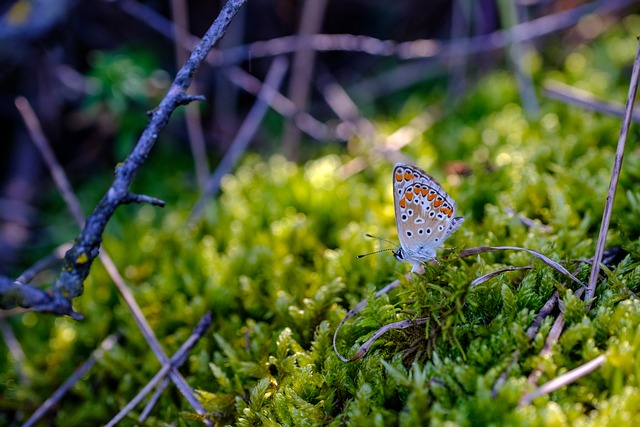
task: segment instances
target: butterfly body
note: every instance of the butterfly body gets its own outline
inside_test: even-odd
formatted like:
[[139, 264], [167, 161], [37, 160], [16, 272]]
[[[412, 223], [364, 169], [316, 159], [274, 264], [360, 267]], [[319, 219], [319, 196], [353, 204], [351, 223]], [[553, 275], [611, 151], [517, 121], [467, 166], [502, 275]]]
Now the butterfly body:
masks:
[[453, 200], [432, 177], [418, 167], [400, 163], [394, 166], [393, 177], [394, 207], [397, 229], [401, 247], [393, 254], [399, 260], [413, 263], [412, 271], [416, 271], [421, 263], [434, 259], [436, 255], [436, 249], [442, 245], [447, 238], [459, 228], [464, 221], [464, 217], [455, 217], [456, 206]]

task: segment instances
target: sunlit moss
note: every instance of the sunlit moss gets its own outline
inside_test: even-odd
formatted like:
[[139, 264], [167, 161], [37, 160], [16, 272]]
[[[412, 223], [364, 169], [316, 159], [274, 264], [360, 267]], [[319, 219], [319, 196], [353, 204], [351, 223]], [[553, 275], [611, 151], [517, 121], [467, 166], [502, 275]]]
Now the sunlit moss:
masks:
[[[389, 164], [370, 154], [375, 143], [362, 135], [349, 142], [350, 153], [330, 154], [298, 165], [278, 155], [263, 159], [250, 155], [222, 181], [220, 195], [212, 202], [200, 224], [185, 226], [190, 204], [168, 206], [163, 210], [143, 205], [116, 217], [103, 243], [121, 269], [136, 299], [168, 354], [175, 352], [205, 311], [212, 310], [213, 324], [180, 370], [219, 425], [537, 425], [634, 425], [640, 415], [637, 397], [640, 378], [640, 307], [632, 295], [640, 290], [640, 241], [633, 234], [640, 208], [637, 172], [633, 162], [624, 182], [625, 198], [610, 231], [611, 242], [621, 242], [631, 254], [601, 280], [591, 311], [576, 292], [580, 288], [524, 252], [497, 252], [459, 260], [455, 251], [438, 251], [441, 267], [428, 266], [425, 274], [376, 299], [373, 293], [410, 269], [387, 252], [356, 260], [356, 255], [393, 246], [364, 236], [367, 232], [396, 242]], [[455, 199], [466, 223], [444, 245], [457, 250], [480, 245], [518, 245], [538, 250], [559, 261], [585, 259], [593, 254], [620, 121], [542, 99], [540, 120], [530, 121], [519, 100], [516, 81], [511, 72], [499, 71], [487, 74], [459, 106], [422, 131], [407, 124], [426, 104], [417, 94], [397, 117], [379, 119], [382, 133], [410, 143], [402, 151], [439, 179]], [[156, 373], [159, 366], [102, 267], [96, 265], [76, 308], [88, 318], [83, 324], [26, 313], [11, 325], [21, 330], [26, 353], [33, 355], [26, 374], [44, 373], [31, 389], [20, 382], [11, 357], [3, 358], [0, 379], [6, 406], [42, 401], [109, 334], [118, 330], [122, 340], [74, 390], [84, 399], [63, 401], [58, 412], [79, 425], [103, 423]], [[563, 70], [533, 70], [602, 93], [625, 92], [617, 74], [600, 65], [606, 55], [628, 66], [628, 43], [621, 35], [603, 45], [599, 42], [566, 55]], [[344, 325], [337, 339], [338, 350], [350, 356], [381, 326], [404, 319], [427, 319], [423, 325], [383, 335], [360, 362], [342, 363], [333, 351], [332, 334], [349, 309], [365, 298], [368, 306]], [[607, 356], [604, 366], [582, 379], [519, 408], [520, 396], [533, 388], [527, 377], [536, 370], [539, 385], [602, 354]], [[525, 334], [543, 305], [558, 290], [566, 324], [560, 339], [541, 355], [554, 318], [546, 318], [532, 340]], [[166, 393], [157, 418], [180, 424], [191, 420], [176, 395]], [[470, 281], [498, 268], [532, 264], [532, 270], [505, 273], [476, 287]], [[175, 185], [170, 169], [162, 165], [150, 191]], [[354, 155], [362, 156], [366, 169], [349, 176], [340, 172]], [[588, 278], [589, 266], [567, 263], [583, 281]], [[454, 161], [465, 163], [463, 173], [447, 167]], [[624, 27], [630, 27], [638, 18], [624, 19]], [[592, 36], [582, 25], [583, 36]]]

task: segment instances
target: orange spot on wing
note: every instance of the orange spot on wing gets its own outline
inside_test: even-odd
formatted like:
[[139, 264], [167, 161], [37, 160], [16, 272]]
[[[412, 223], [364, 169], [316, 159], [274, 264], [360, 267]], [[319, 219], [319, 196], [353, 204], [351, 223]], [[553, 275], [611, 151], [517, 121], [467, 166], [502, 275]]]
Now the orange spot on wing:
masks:
[[436, 194], [437, 193], [433, 192], [431, 193], [427, 196], [427, 200], [430, 201], [432, 201], [436, 196]]
[[434, 203], [434, 205], [436, 208], [442, 205], [444, 201], [441, 199], [437, 199]]
[[445, 214], [449, 217], [453, 216], [452, 215], [452, 210], [448, 208], [442, 207], [441, 209], [440, 207], [440, 212], [441, 212]]
[[421, 192], [423, 197], [426, 197], [427, 193], [428, 193], [428, 189], [424, 188], [422, 188]]
[[405, 196], [408, 201], [412, 201], [413, 197], [414, 196], [412, 192], [408, 191], [405, 194]]
[[398, 182], [402, 182], [403, 178], [403, 176], [402, 172], [396, 172], [395, 175], [395, 181]]
[[406, 209], [406, 200], [404, 196], [400, 201], [399, 203], [400, 207], [404, 209], [405, 207]]
[[407, 171], [405, 171], [404, 175], [404, 179], [407, 181], [413, 180], [414, 179], [414, 175]]
[[417, 195], [420, 194], [421, 190], [419, 187], [415, 187], [414, 189], [414, 193]]

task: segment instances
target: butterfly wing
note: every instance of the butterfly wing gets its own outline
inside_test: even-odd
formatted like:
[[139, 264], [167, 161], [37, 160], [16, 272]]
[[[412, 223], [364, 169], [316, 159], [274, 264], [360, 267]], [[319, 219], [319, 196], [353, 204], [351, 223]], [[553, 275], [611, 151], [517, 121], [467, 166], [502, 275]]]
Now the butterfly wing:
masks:
[[393, 176], [394, 206], [398, 235], [406, 260], [411, 262], [418, 263], [434, 258], [436, 249], [443, 243], [445, 239], [459, 228], [464, 219], [454, 216], [456, 208], [454, 201], [434, 179], [421, 169], [414, 166], [399, 163], [394, 166]]

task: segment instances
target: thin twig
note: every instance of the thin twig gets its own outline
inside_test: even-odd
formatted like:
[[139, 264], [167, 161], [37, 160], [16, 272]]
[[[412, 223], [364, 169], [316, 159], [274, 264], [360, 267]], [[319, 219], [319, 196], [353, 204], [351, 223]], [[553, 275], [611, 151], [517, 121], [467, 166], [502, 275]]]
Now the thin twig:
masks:
[[[273, 99], [273, 91], [260, 95], [256, 100], [230, 146], [214, 172], [209, 178], [206, 185], [205, 190], [195, 204], [188, 221], [192, 222], [197, 221], [203, 214], [207, 205], [212, 197], [216, 194], [220, 187], [220, 183], [223, 176], [230, 173], [240, 156], [246, 149], [257, 131]], [[278, 88], [284, 78], [287, 67], [287, 60], [283, 57], [278, 57], [274, 61], [265, 79], [263, 90], [268, 87], [273, 88]]]
[[601, 0], [587, 3], [555, 14], [545, 16], [512, 26], [508, 29], [470, 37], [445, 41], [434, 39], [420, 39], [401, 43], [391, 40], [383, 40], [372, 37], [348, 34], [322, 34], [286, 36], [221, 50], [212, 50], [209, 63], [217, 67], [238, 64], [246, 60], [290, 54], [303, 47], [319, 51], [338, 51], [359, 52], [379, 56], [395, 56], [400, 59], [428, 59], [439, 58], [447, 61], [454, 60], [467, 61], [470, 56], [502, 49], [513, 43], [518, 43], [535, 39], [573, 26], [588, 14], [606, 14], [633, 4], [636, 0]]
[[[346, 321], [354, 317], [366, 307], [367, 303], [367, 299], [364, 299], [348, 311], [345, 317], [343, 318], [334, 332], [333, 339], [333, 346], [335, 354], [344, 362], [348, 362], [352, 360], [343, 356], [337, 349], [337, 339], [339, 332]], [[400, 285], [400, 280], [395, 280], [376, 292], [374, 298], [378, 298], [394, 289]], [[408, 273], [404, 275], [407, 280], [411, 280], [412, 276], [412, 273]], [[415, 272], [420, 275], [425, 271], [420, 267], [421, 269]]]
[[168, 387], [170, 380], [166, 376], [162, 381], [157, 387], [154, 393], [149, 400], [147, 404], [143, 410], [138, 418], [138, 422], [143, 422], [146, 420], [164, 391]]
[[314, 139], [322, 141], [336, 139], [336, 135], [329, 127], [312, 116], [307, 112], [300, 109], [288, 98], [272, 87], [267, 87], [258, 79], [245, 71], [239, 67], [231, 67], [223, 69], [224, 74], [229, 80], [242, 89], [257, 97], [268, 95], [272, 100], [270, 106], [277, 112], [294, 123], [305, 133]]
[[[312, 78], [315, 67], [316, 50], [303, 46], [299, 46], [294, 55], [292, 66], [290, 83], [287, 93], [289, 97], [298, 109], [306, 111], [309, 100]], [[325, 13], [328, 0], [305, 0], [302, 4], [302, 12], [299, 31], [299, 35], [309, 35], [317, 33], [320, 31]], [[282, 151], [286, 157], [292, 160], [296, 160], [298, 156], [299, 152], [300, 129], [292, 122], [288, 122], [284, 131]]]
[[591, 307], [591, 301], [594, 296], [599, 274], [600, 265], [603, 255], [615, 197], [620, 173], [622, 165], [626, 141], [629, 130], [638, 83], [638, 79], [640, 74], [640, 43], [638, 43], [638, 48], [634, 62], [632, 71], [624, 117], [619, 137], [611, 179], [606, 201], [595, 254], [594, 259], [593, 266], [587, 290], [585, 296], [587, 303], [587, 310]]
[[353, 357], [345, 362], [351, 362], [359, 360], [366, 355], [376, 340], [391, 330], [397, 330], [406, 329], [415, 326], [424, 324], [428, 322], [429, 318], [427, 316], [426, 318], [408, 319], [384, 325], [374, 332], [370, 338], [360, 346]]
[[568, 277], [573, 281], [582, 287], [586, 286], [558, 262], [554, 261], [545, 255], [537, 251], [528, 248], [512, 246], [482, 246], [478, 247], [468, 248], [461, 251], [457, 254], [461, 258], [476, 255], [481, 253], [490, 252], [514, 250], [515, 251], [524, 251], [534, 256], [548, 266]]
[[117, 341], [118, 337], [115, 333], [107, 337], [93, 352], [89, 358], [79, 367], [75, 371], [31, 416], [21, 427], [29, 427], [34, 425], [50, 410], [59, 402], [69, 389], [91, 369], [98, 359], [102, 359], [104, 352], [110, 351]]
[[606, 360], [605, 355], [601, 355], [577, 368], [555, 378], [530, 393], [523, 396], [520, 400], [518, 406], [524, 406], [530, 404], [535, 399], [543, 395], [550, 393], [579, 379], [589, 374], [604, 364]]
[[[539, 354], [539, 358], [543, 359], [550, 353], [555, 343], [557, 343], [566, 323], [563, 312], [564, 308], [564, 302], [559, 298], [557, 290], [554, 294], [555, 298], [560, 310], [560, 313], [554, 322], [548, 334], [543, 347]], [[528, 381], [533, 385], [537, 385], [537, 381], [541, 374], [544, 365], [540, 365], [532, 370], [528, 377]], [[576, 298], [580, 298], [585, 288], [578, 288], [574, 294]], [[546, 303], [549, 304], [550, 300]]]
[[[575, 105], [594, 111], [618, 117], [623, 118], [625, 113], [624, 106], [620, 103], [615, 102], [599, 98], [590, 92], [566, 84], [558, 81], [548, 80], [543, 83], [543, 90], [545, 95], [549, 98]], [[634, 111], [632, 114], [632, 120], [638, 124], [640, 121], [640, 112]]]
[[18, 376], [21, 385], [28, 386], [31, 384], [30, 378], [24, 374], [23, 368], [26, 360], [25, 354], [23, 349], [8, 321], [4, 318], [0, 318], [0, 333], [2, 336], [3, 340], [7, 347], [13, 363], [14, 368]]
[[552, 231], [551, 227], [542, 223], [538, 221], [533, 220], [527, 217], [526, 216], [515, 211], [511, 208], [507, 207], [503, 209], [507, 214], [515, 216], [521, 224], [529, 228], [537, 228], [541, 231], [547, 233]]
[[[236, 66], [222, 68], [223, 75], [244, 90], [258, 97], [260, 96], [272, 98], [270, 105], [274, 110], [297, 125], [301, 131], [318, 140], [332, 140], [337, 138], [328, 126], [316, 119], [307, 112], [299, 109], [292, 101], [277, 90], [271, 87], [264, 87], [263, 82]], [[174, 41], [172, 27], [172, 23], [152, 9], [138, 2], [127, 0], [118, 3], [123, 10], [143, 23], [149, 26], [160, 34]], [[191, 49], [201, 40], [193, 35], [182, 40], [184, 49]], [[207, 59], [207, 64], [214, 68], [220, 68], [212, 62], [211, 55]]]
[[[525, 59], [531, 55], [533, 48], [530, 40], [509, 43], [506, 49], [507, 58], [510, 60], [515, 76], [523, 106], [526, 114], [529, 119], [534, 119], [538, 117], [540, 110], [539, 102], [536, 96], [535, 90], [530, 68], [523, 66]], [[519, 20], [516, 2], [509, 1], [507, 2], [498, 2], [498, 10], [501, 11], [501, 22], [516, 25]]]
[[18, 306], [80, 318], [79, 314], [74, 312], [71, 301], [83, 293], [84, 282], [90, 271], [91, 265], [98, 255], [105, 227], [117, 208], [128, 196], [130, 186], [136, 173], [148, 157], [160, 133], [167, 124], [172, 113], [179, 106], [200, 98], [187, 95], [186, 91], [199, 67], [205, 60], [212, 47], [223, 35], [234, 16], [247, 0], [229, 0], [223, 7], [220, 13], [200, 42], [194, 49], [186, 63], [178, 72], [166, 95], [151, 115], [151, 120], [140, 137], [134, 149], [115, 171], [115, 178], [111, 186], [88, 218], [83, 229], [72, 247], [65, 255], [65, 264], [58, 278], [47, 293], [23, 284], [0, 282], [0, 291], [6, 293], [13, 292], [15, 297], [1, 301], [3, 309]]
[[[200, 111], [196, 105], [187, 105], [185, 108], [185, 123], [189, 142], [193, 158], [197, 183], [201, 192], [206, 184], [206, 179], [209, 174], [209, 168], [206, 153], [204, 132], [201, 123]], [[171, 0], [172, 15], [175, 23], [173, 26], [174, 30], [176, 63], [179, 65], [185, 63], [188, 57], [189, 50], [185, 48], [190, 37], [188, 26], [188, 5], [186, 0]], [[193, 82], [190, 89], [194, 92], [198, 92], [197, 82]]]
[[[548, 316], [549, 316], [554, 309], [558, 301], [558, 293], [556, 290], [540, 310], [538, 314], [527, 330], [526, 335], [530, 342], [533, 340], [538, 332], [543, 321]], [[492, 388], [492, 397], [496, 398], [499, 391], [506, 382], [510, 368], [518, 361], [521, 354], [521, 349], [517, 348], [513, 353], [512, 357]]]
[[150, 393], [153, 388], [169, 374], [173, 372], [177, 372], [177, 368], [186, 360], [186, 356], [209, 328], [211, 323], [211, 312], [207, 312], [201, 319], [194, 329], [192, 333], [185, 342], [181, 345], [179, 349], [168, 361], [164, 362], [162, 367], [158, 372], [137, 395], [108, 422], [106, 426], [113, 426], [124, 418], [136, 405], [142, 401], [146, 395]]
[[60, 245], [49, 255], [36, 262], [16, 278], [16, 282], [25, 283], [31, 283], [36, 276], [43, 271], [61, 262], [66, 251], [70, 249], [71, 245], [70, 243], [65, 243]]
[[[107, 251], [103, 248], [99, 255], [101, 261], [125, 301], [145, 339], [157, 358], [162, 363], [166, 363], [168, 358], [134, 297]], [[61, 192], [65, 190], [65, 201], [69, 201], [68, 208], [72, 210], [72, 206], [79, 206], [79, 202], [63, 169], [58, 162], [56, 157], [51, 151], [51, 155], [43, 156], [48, 169], [57, 171], [57, 177], [55, 182]], [[177, 371], [169, 373], [176, 386], [198, 413], [205, 413], [204, 409], [197, 399], [194, 392], [183, 377]], [[38, 149], [50, 149], [50, 144], [46, 137], [41, 134]], [[77, 221], [80, 228], [84, 221], [81, 212], [76, 212]], [[134, 198], [145, 197], [128, 193], [122, 201], [126, 203], [127, 198]], [[38, 118], [34, 115], [31, 119], [39, 127]], [[157, 204], [157, 200], [146, 200], [153, 204]]]
[[74, 195], [71, 185], [65, 174], [63, 169], [57, 160], [55, 155], [42, 129], [39, 121], [29, 101], [21, 96], [15, 99], [15, 104], [23, 120], [33, 142], [39, 151], [48, 167], [52, 177], [71, 214], [80, 227], [84, 227], [85, 216], [78, 200]]
[[[161, 346], [151, 327], [142, 312], [133, 295], [111, 259], [105, 251], [100, 256], [101, 261], [116, 285], [124, 299], [145, 339], [154, 353], [157, 359], [163, 364], [168, 363], [168, 357], [164, 350]], [[181, 374], [177, 371], [171, 370], [169, 374], [171, 379], [185, 398], [198, 414], [203, 414], [206, 412], [196, 397], [194, 392]]]

